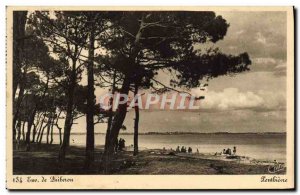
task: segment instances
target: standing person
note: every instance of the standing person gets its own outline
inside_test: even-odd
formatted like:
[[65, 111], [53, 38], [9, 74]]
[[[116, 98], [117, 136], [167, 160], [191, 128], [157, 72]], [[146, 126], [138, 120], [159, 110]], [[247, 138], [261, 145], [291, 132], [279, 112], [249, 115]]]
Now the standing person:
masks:
[[188, 153], [192, 153], [192, 148], [190, 146], [188, 149]]
[[118, 150], [121, 151], [122, 149], [122, 138], [120, 138], [118, 142]]
[[236, 151], [236, 146], [234, 146], [233, 149], [233, 153], [235, 156], [237, 149]]
[[180, 146], [177, 146], [176, 151], [176, 152], [180, 152]]
[[182, 146], [181, 149], [182, 154], [184, 151], [185, 153], [184, 149], [185, 151], [184, 146]]
[[122, 139], [121, 145], [121, 149], [122, 151], [125, 147], [125, 141], [126, 140]]
[[231, 155], [231, 149], [229, 147], [226, 152], [228, 155]]

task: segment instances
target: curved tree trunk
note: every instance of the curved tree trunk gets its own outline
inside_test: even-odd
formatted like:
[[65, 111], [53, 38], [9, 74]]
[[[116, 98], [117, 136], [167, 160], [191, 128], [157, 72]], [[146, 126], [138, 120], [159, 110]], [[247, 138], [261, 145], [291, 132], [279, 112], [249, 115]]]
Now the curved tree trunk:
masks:
[[47, 132], [46, 143], [49, 144], [49, 137], [51, 128], [52, 124], [51, 126], [52, 122], [52, 116], [50, 119], [49, 117], [49, 121], [47, 127]]
[[[110, 130], [110, 134], [108, 142], [107, 147], [105, 147], [104, 157], [106, 158], [105, 162], [109, 165], [110, 163], [111, 157], [114, 153], [115, 144], [116, 144], [115, 140], [117, 139], [119, 132], [122, 126], [126, 116], [127, 112], [127, 104], [119, 104], [118, 106], [118, 110], [115, 116], [114, 117]], [[134, 46], [133, 46], [131, 55], [128, 59], [127, 65], [129, 65], [128, 71], [125, 75], [124, 79], [120, 93], [128, 95], [130, 88], [131, 80], [130, 78], [132, 73], [131, 71], [131, 67], [132, 69], [136, 68], [135, 66], [136, 58], [139, 52], [139, 48], [140, 40], [142, 35], [142, 31], [144, 27], [144, 18], [142, 18], [140, 23], [140, 27], [135, 36]], [[110, 171], [106, 167], [105, 170]]]
[[[48, 121], [43, 127], [41, 131], [41, 132], [38, 143], [41, 144], [43, 136], [44, 130], [47, 126], [48, 128], [49, 123], [48, 125]], [[49, 119], [48, 118], [48, 120], [49, 120]]]
[[[111, 157], [113, 156], [114, 152], [115, 144], [116, 144], [115, 140], [117, 139], [119, 132], [122, 126], [126, 116], [127, 110], [127, 105], [126, 103], [124, 104], [119, 104], [118, 106], [118, 110], [113, 120], [110, 131], [110, 134], [107, 145], [105, 148], [104, 156], [105, 160], [105, 165], [109, 166], [110, 165]], [[129, 91], [130, 83], [129, 79], [126, 77], [125, 76], [122, 87], [120, 91], [121, 94], [127, 94], [128, 96]], [[109, 168], [111, 167], [105, 167], [105, 171], [109, 171]], [[123, 101], [122, 99], [119, 101]]]
[[42, 116], [41, 112], [39, 115], [38, 113], [38, 116], [36, 124], [34, 122], [33, 125], [34, 126], [33, 130], [31, 143], [34, 143], [36, 139], [37, 129], [41, 121], [42, 120], [40, 120]]
[[44, 112], [43, 117], [43, 118], [41, 122], [40, 126], [38, 130], [38, 134], [36, 140], [36, 142], [38, 142], [41, 134], [41, 129], [42, 131], [43, 124], [45, 120], [46, 115]]
[[[113, 97], [115, 92], [115, 88], [116, 74], [116, 70], [114, 70], [113, 80], [112, 89], [112, 97], [110, 99], [109, 103], [111, 107], [110, 106], [109, 112], [107, 128], [106, 132], [105, 143], [105, 151], [108, 151], [109, 140], [110, 136], [110, 129], [112, 124], [113, 114], [113, 107], [114, 101]], [[107, 172], [109, 170], [106, 170], [108, 166], [108, 161], [107, 161], [109, 157], [108, 156], [104, 156], [102, 159], [104, 162], [104, 166], [105, 170], [103, 171]], [[108, 152], [106, 152], [105, 155], [108, 155]]]

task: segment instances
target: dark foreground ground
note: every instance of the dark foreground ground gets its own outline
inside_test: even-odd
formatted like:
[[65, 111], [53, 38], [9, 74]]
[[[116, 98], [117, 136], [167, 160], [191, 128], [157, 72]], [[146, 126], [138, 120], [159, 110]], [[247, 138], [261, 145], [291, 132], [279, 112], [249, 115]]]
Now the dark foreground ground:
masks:
[[[254, 165], [242, 164], [237, 162], [199, 158], [193, 158], [185, 156], [170, 155], [172, 154], [162, 152], [162, 150], [145, 150], [140, 152], [138, 156], [133, 156], [131, 152], [127, 151], [118, 153], [114, 159], [111, 166], [111, 174], [139, 174], [143, 175], [154, 174], [172, 174], [203, 175], [226, 174], [269, 174], [268, 169], [269, 165]], [[68, 151], [64, 163], [59, 162], [57, 158], [58, 157], [59, 145], [32, 144], [31, 151], [27, 152], [22, 149], [13, 151], [13, 170], [14, 174], [24, 174], [33, 175], [40, 174], [44, 175], [63, 174], [103, 174], [101, 166], [101, 156], [104, 148], [96, 148], [95, 155], [95, 161], [89, 169], [84, 168], [85, 148], [71, 146]], [[284, 170], [277, 172], [277, 174], [285, 174]]]

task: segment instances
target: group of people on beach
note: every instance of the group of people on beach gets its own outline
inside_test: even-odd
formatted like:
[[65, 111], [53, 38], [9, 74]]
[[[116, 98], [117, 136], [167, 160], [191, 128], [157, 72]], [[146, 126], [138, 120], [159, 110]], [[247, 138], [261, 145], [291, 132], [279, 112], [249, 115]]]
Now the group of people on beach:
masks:
[[[219, 153], [217, 152], [216, 151], [215, 155], [227, 155], [231, 156], [231, 155], [235, 156], [237, 151], [237, 147], [235, 146], [233, 146], [233, 149], [229, 148], [225, 149], [223, 149], [223, 151]], [[193, 149], [190, 147], [188, 147], [188, 149], [184, 146], [181, 147], [179, 146], [178, 145], [175, 151], [175, 152], [180, 153], [193, 153]], [[199, 151], [197, 147], [196, 153], [200, 154], [199, 153]]]
[[[184, 146], [183, 145], [180, 149], [180, 146], [177, 146], [176, 151], [176, 152], [181, 153], [192, 153], [193, 151], [191, 147], [188, 147], [188, 149]], [[197, 153], [199, 153], [199, 151], [197, 148]]]
[[[230, 149], [232, 148], [223, 149], [223, 151], [218, 154], [220, 155], [227, 155], [231, 156], [232, 155], [236, 155], [237, 150], [236, 146], [233, 146], [233, 150]], [[215, 154], [216, 155], [218, 155], [217, 151]]]

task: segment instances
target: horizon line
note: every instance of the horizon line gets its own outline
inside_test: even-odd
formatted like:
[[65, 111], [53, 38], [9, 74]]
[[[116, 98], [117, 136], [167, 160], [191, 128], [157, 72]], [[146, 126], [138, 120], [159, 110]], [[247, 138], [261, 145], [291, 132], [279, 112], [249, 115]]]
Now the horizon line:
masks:
[[[280, 132], [273, 131], [255, 132], [229, 132], [225, 131], [217, 132], [187, 132], [179, 131], [161, 132], [156, 132], [152, 131], [150, 132], [143, 132], [138, 134], [141, 135], [158, 134], [164, 134], [168, 135], [177, 134], [285, 134], [288, 132], [284, 131]], [[82, 134], [86, 134], [86, 132], [72, 132], [70, 133], [74, 135], [78, 134], [80, 135]], [[132, 135], [134, 134], [134, 132], [120, 132], [120, 134], [127, 135], [125, 134]], [[93, 133], [96, 134], [103, 134], [105, 135], [107, 133], [101, 132]], [[59, 135], [59, 133], [52, 133], [55, 134]]]

